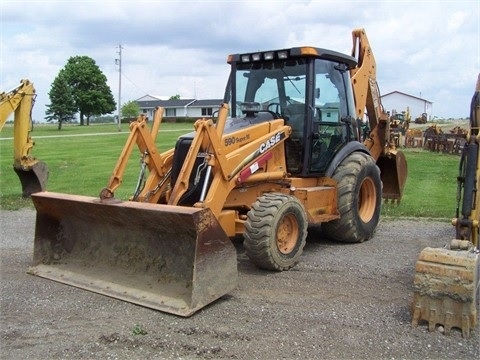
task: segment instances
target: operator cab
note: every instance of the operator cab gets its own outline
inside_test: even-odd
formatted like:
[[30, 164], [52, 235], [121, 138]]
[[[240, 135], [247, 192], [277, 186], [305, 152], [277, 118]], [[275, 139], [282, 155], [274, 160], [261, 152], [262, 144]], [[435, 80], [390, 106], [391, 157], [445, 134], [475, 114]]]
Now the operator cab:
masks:
[[349, 69], [355, 67], [357, 63], [353, 57], [332, 51], [309, 47], [302, 47], [275, 51], [230, 55], [227, 62], [231, 64], [231, 73], [224, 100], [230, 103], [231, 116], [225, 125], [225, 132], [232, 132], [244, 127], [257, 123], [281, 118], [292, 127], [292, 135], [285, 143], [288, 172], [298, 176], [323, 175], [337, 152], [350, 141], [357, 140], [354, 101], [350, 79]]

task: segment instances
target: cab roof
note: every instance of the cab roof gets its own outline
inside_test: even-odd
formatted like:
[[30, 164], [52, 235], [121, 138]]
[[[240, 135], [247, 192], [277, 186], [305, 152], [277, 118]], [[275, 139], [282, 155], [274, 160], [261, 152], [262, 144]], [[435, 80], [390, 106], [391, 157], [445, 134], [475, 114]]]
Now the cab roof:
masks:
[[296, 47], [287, 49], [260, 51], [248, 53], [232, 54], [227, 57], [227, 63], [249, 63], [280, 60], [291, 58], [300, 58], [311, 57], [333, 61], [346, 64], [349, 69], [357, 67], [357, 62], [354, 57], [335, 51], [326, 49], [307, 46], [302, 47]]

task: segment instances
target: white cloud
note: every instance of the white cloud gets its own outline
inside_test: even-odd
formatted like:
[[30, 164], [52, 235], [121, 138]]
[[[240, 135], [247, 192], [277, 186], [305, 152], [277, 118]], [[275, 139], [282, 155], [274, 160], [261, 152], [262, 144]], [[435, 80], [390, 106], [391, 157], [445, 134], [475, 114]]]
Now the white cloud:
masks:
[[453, 13], [447, 23], [447, 30], [449, 31], [453, 31], [457, 30], [463, 26], [464, 20], [468, 17], [468, 13], [462, 11], [458, 11], [458, 12]]
[[38, 96], [33, 115], [37, 119], [43, 119], [51, 83], [70, 56], [90, 55], [105, 74], [115, 97], [118, 93], [118, 70], [115, 63], [119, 43], [123, 45], [122, 88], [122, 101], [132, 100], [148, 94], [169, 96], [179, 94], [184, 98], [222, 98], [228, 74], [227, 54], [255, 50], [310, 45], [350, 53], [352, 45], [350, 31], [361, 26], [366, 30], [377, 61], [377, 77], [381, 91], [385, 93], [396, 90], [421, 96], [434, 103], [434, 115], [445, 117], [466, 117], [480, 65], [479, 22], [480, 6], [477, 0], [441, 1], [240, 1], [217, 0], [197, 1], [105, 1], [1, 0], [0, 8], [0, 91], [15, 87], [23, 77], [34, 81]]

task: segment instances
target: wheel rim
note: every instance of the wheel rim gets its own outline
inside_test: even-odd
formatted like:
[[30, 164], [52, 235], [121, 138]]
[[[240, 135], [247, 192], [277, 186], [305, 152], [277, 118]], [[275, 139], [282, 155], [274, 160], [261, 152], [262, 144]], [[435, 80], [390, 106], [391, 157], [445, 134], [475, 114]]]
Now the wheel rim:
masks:
[[376, 200], [377, 196], [374, 182], [373, 182], [372, 178], [368, 177], [362, 182], [359, 193], [358, 208], [359, 215], [362, 221], [366, 223], [370, 221], [374, 215], [376, 207]]
[[286, 214], [282, 219], [277, 229], [277, 235], [276, 237], [278, 250], [283, 254], [288, 254], [295, 248], [298, 238], [299, 231], [297, 222], [296, 217], [292, 214]]

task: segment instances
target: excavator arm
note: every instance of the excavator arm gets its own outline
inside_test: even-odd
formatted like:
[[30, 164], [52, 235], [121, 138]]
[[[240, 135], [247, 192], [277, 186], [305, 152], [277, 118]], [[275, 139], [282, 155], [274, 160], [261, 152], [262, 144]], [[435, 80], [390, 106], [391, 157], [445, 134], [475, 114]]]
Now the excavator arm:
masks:
[[365, 144], [370, 151], [372, 156], [377, 160], [384, 152], [384, 146], [386, 142], [386, 138], [388, 119], [388, 115], [384, 112], [376, 78], [376, 62], [374, 56], [364, 29], [356, 29], [352, 31], [353, 44], [352, 51], [352, 56], [356, 58], [358, 63], [357, 67], [351, 70], [351, 78], [355, 101], [356, 118], [363, 119], [366, 110], [371, 131], [369, 138], [366, 139]]
[[22, 80], [20, 84], [12, 90], [0, 93], [0, 130], [1, 130], [11, 114], [14, 113], [14, 162], [13, 167], [20, 179], [22, 186], [22, 196], [29, 197], [32, 193], [45, 190], [46, 184], [48, 177], [48, 168], [44, 163], [34, 158], [30, 153], [34, 145], [33, 139], [29, 136], [31, 129], [31, 113], [34, 102], [35, 94], [33, 83], [28, 80]]
[[381, 100], [380, 93], [376, 77], [376, 62], [370, 45], [364, 29], [353, 29], [352, 34], [353, 43], [352, 52], [352, 56], [357, 59], [358, 64], [356, 68], [351, 69], [350, 74], [354, 96], [356, 113], [356, 117], [363, 120], [365, 111], [368, 117], [370, 133], [364, 141], [364, 145], [369, 149], [370, 153], [377, 163], [381, 171], [383, 186], [383, 199], [400, 202], [407, 177], [407, 163], [404, 154], [396, 149], [394, 142], [391, 142], [391, 133], [389, 116], [384, 110]]

